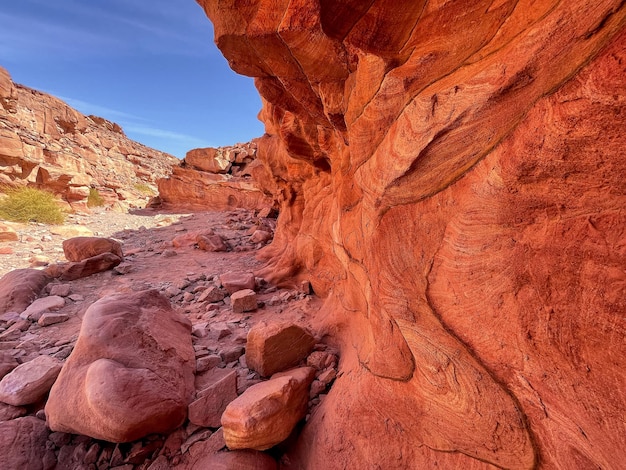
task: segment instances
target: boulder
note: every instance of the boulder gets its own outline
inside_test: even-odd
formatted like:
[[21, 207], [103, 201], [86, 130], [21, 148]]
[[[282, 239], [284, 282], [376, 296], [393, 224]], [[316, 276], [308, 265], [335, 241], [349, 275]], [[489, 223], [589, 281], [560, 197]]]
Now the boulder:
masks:
[[268, 376], [296, 365], [310, 353], [316, 342], [314, 337], [300, 326], [290, 323], [279, 322], [273, 323], [260, 322], [251, 328], [247, 336], [246, 353], [246, 362], [249, 368], [253, 369], [263, 376]]
[[57, 296], [66, 297], [70, 295], [71, 291], [71, 284], [55, 284], [48, 287], [50, 287], [49, 292], [51, 296]]
[[229, 272], [221, 275], [220, 277], [220, 281], [222, 285], [231, 295], [236, 292], [241, 290], [248, 289], [255, 290], [256, 285], [256, 281], [254, 273], [248, 272], [249, 273], [235, 272]]
[[222, 238], [218, 235], [208, 235], [206, 236], [199, 236], [197, 239], [198, 248], [205, 251], [214, 252], [223, 252], [228, 251], [228, 247]]
[[255, 231], [250, 237], [250, 242], [254, 244], [261, 243], [265, 243], [271, 240], [273, 236], [274, 235], [270, 232], [262, 230], [255, 230]]
[[118, 294], [105, 297], [90, 306], [85, 313], [77, 342], [51, 391], [45, 409], [51, 430], [85, 435], [113, 442], [130, 442], [148, 434], [169, 432], [182, 424], [187, 414], [187, 407], [194, 390], [195, 355], [191, 342], [191, 324], [187, 319], [173, 310], [168, 300], [154, 289], [130, 294]]
[[189, 421], [199, 426], [216, 428], [220, 427], [220, 421], [222, 414], [229, 403], [237, 398], [237, 372], [233, 370], [224, 377], [209, 385], [198, 393], [199, 398], [192, 402], [189, 406]]
[[2, 467], [8, 469], [44, 470], [44, 468], [50, 468], [44, 466], [44, 459], [46, 452], [46, 443], [49, 432], [44, 421], [31, 416], [29, 416], [2, 422], [0, 422], [0, 449], [2, 449]]
[[12, 311], [19, 313], [23, 312], [40, 294], [42, 289], [53, 279], [42, 271], [31, 269], [18, 269], [5, 274], [0, 280], [0, 315]]
[[185, 164], [190, 166], [195, 169], [212, 173], [226, 173], [230, 170], [232, 163], [228, 153], [219, 148], [212, 148], [198, 148], [188, 151], [184, 160]]
[[226, 296], [225, 291], [215, 286], [210, 286], [199, 294], [197, 301], [200, 302], [218, 302], [223, 300]]
[[224, 438], [229, 449], [243, 449], [266, 450], [284, 441], [291, 433], [296, 424], [305, 416], [309, 397], [309, 387], [314, 378], [315, 372], [313, 368], [306, 367], [290, 371], [282, 375], [249, 387], [245, 392], [227, 406], [221, 418], [224, 434]]
[[93, 237], [75, 237], [63, 241], [62, 246], [66, 259], [71, 262], [79, 262], [95, 256], [107, 253], [111, 253], [123, 259], [123, 254], [121, 244], [117, 241], [109, 238]]
[[191, 231], [180, 234], [176, 236], [172, 239], [172, 246], [176, 248], [191, 247], [199, 243], [199, 239], [203, 237], [210, 237], [215, 235], [213, 229], [208, 229], [206, 230], [199, 230]]
[[0, 403], [0, 422], [12, 420], [26, 415], [27, 413], [27, 407], [18, 407], [14, 406], [1, 402]]
[[21, 318], [37, 321], [41, 316], [45, 312], [57, 310], [65, 306], [65, 299], [59, 296], [51, 295], [49, 296], [43, 297], [36, 300], [23, 311], [20, 315]]
[[78, 279], [111, 269], [118, 265], [122, 262], [122, 258], [112, 253], [109, 252], [91, 257], [78, 262], [74, 262], [57, 265], [54, 269], [50, 269], [49, 272], [62, 281], [70, 281]]
[[62, 362], [56, 358], [44, 355], [41, 355], [30, 361], [20, 365], [4, 376], [0, 382], [0, 401], [17, 407], [36, 403], [43, 399], [49, 391], [55, 381], [61, 370]]
[[39, 325], [43, 327], [67, 321], [69, 319], [69, 315], [65, 313], [54, 313], [46, 312], [41, 315], [37, 321]]
[[236, 313], [241, 313], [256, 310], [258, 306], [257, 297], [255, 291], [250, 289], [245, 289], [234, 292], [230, 297], [232, 310]]
[[55, 235], [58, 235], [66, 239], [82, 237], [87, 237], [89, 238], [95, 236], [92, 230], [82, 225], [59, 225], [61, 226], [51, 227], [50, 232]]

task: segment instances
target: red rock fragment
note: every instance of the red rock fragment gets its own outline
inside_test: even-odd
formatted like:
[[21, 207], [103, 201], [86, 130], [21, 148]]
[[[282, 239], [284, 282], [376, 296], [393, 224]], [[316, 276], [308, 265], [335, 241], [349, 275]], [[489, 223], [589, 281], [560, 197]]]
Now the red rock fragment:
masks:
[[307, 356], [315, 344], [315, 338], [308, 332], [300, 326], [289, 323], [270, 323], [260, 322], [251, 329], [248, 334], [246, 348], [246, 360], [248, 367], [256, 371], [263, 376], [268, 376], [294, 366]]

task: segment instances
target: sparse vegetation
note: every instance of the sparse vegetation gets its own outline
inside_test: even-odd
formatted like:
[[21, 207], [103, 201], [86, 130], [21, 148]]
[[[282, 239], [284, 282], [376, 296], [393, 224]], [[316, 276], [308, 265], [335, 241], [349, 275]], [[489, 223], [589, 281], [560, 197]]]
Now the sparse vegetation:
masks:
[[156, 195], [156, 193], [153, 188], [152, 188], [148, 185], [144, 183], [137, 183], [133, 186], [137, 191], [143, 194], [148, 196], [152, 196]]
[[0, 218], [11, 221], [24, 223], [31, 222], [35, 222], [47, 224], [62, 224], [65, 219], [65, 214], [62, 208], [57, 201], [54, 195], [46, 191], [27, 187], [21, 188], [1, 188], [6, 197], [0, 199]]
[[103, 206], [105, 202], [104, 200], [99, 193], [98, 190], [94, 188], [90, 188], [89, 191], [89, 195], [87, 201], [87, 206], [90, 207], [99, 207]]

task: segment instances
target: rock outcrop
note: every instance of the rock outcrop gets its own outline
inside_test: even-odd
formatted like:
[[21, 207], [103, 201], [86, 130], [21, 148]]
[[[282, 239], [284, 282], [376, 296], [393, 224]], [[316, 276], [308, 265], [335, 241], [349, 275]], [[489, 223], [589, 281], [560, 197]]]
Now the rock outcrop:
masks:
[[13, 83], [7, 70], [0, 66], [0, 184], [12, 186], [33, 186], [45, 189], [57, 194], [76, 208], [84, 208], [91, 188], [96, 188], [107, 204], [135, 205], [146, 202], [145, 185], [155, 188], [157, 179], [170, 175], [172, 167], [180, 161], [171, 155], [147, 147], [126, 137], [120, 126], [100, 117], [83, 115], [59, 99], [25, 86]]
[[273, 281], [309, 280], [315, 292], [326, 299], [322, 327], [341, 347], [342, 371], [329, 394], [308, 422], [289, 458], [293, 468], [534, 468], [618, 468], [626, 457], [624, 355], [625, 214], [626, 82], [626, 5], [621, 0], [579, 1], [477, 1], [468, 2], [319, 0], [246, 2], [198, 0], [215, 26], [215, 41], [235, 71], [254, 77], [264, 103], [261, 115], [267, 134], [256, 142], [265, 173], [258, 181], [281, 205], [275, 241], [263, 251], [269, 267], [260, 274]]
[[225, 210], [237, 208], [254, 209], [272, 208], [273, 200], [270, 192], [264, 192], [256, 182], [267, 172], [256, 158], [257, 151], [255, 142], [227, 147], [192, 149], [179, 165], [174, 167], [170, 176], [159, 180], [158, 185], [160, 202], [166, 207], [171, 207], [208, 210]]

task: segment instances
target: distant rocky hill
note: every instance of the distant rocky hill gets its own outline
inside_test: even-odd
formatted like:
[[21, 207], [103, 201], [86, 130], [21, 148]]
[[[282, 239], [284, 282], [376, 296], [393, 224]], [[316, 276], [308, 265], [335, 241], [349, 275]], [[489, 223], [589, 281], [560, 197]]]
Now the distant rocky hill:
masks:
[[119, 125], [97, 116], [85, 116], [57, 98], [22, 85], [13, 83], [8, 72], [0, 66], [0, 185], [17, 186], [34, 186], [49, 190], [58, 195], [76, 209], [85, 207], [90, 188], [95, 188], [108, 205], [127, 207], [145, 204], [148, 188], [156, 192], [156, 180], [170, 175], [172, 166], [180, 162], [173, 156], [145, 146], [128, 138]]

